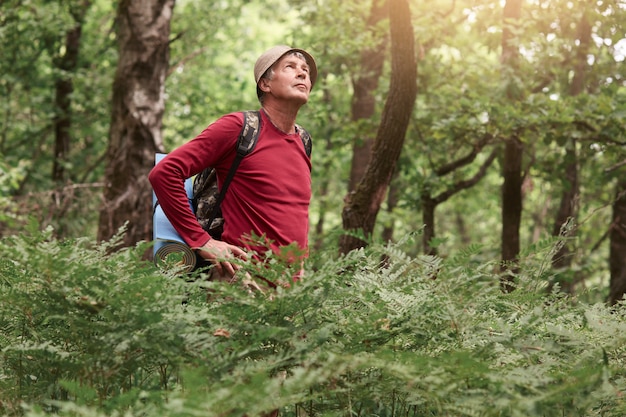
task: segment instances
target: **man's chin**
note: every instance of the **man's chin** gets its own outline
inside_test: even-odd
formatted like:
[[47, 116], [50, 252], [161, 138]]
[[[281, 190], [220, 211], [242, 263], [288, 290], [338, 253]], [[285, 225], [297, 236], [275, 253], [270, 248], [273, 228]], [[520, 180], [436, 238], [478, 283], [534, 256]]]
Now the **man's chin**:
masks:
[[308, 95], [307, 97], [303, 97], [297, 96], [299, 97], [294, 97], [291, 101], [291, 102], [300, 106], [301, 106], [305, 105], [308, 101]]

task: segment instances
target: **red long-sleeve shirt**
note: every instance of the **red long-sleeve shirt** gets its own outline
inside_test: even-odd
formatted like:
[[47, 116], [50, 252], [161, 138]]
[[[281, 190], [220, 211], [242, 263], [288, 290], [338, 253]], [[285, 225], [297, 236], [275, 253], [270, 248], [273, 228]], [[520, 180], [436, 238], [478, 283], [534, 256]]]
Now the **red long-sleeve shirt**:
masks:
[[[225, 222], [222, 237], [223, 241], [263, 253], [268, 247], [276, 252], [282, 247], [295, 243], [303, 250], [307, 249], [309, 224], [308, 211], [311, 194], [311, 164], [298, 133], [286, 134], [275, 127], [261, 110], [261, 130], [255, 149], [242, 160], [221, 204]], [[224, 181], [236, 154], [235, 145], [243, 124], [243, 114], [233, 113], [224, 116], [210, 125], [195, 138], [171, 152], [156, 165], [148, 175], [159, 203], [171, 224], [189, 246], [195, 248], [202, 246], [211, 238], [201, 227], [190, 209], [183, 181], [209, 166], [216, 167], [219, 186]], [[252, 235], [264, 235], [269, 242], [267, 247], [253, 246], [241, 238]]]

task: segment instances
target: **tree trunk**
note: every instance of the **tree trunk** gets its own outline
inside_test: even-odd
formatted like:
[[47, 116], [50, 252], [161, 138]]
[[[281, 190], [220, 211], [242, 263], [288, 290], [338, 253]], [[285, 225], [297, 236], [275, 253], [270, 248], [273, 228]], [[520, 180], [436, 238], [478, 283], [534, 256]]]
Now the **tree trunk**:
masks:
[[123, 242], [124, 246], [131, 246], [139, 241], [152, 239], [151, 189], [146, 177], [154, 163], [154, 153], [162, 150], [161, 124], [164, 107], [164, 84], [168, 68], [170, 24], [175, 0], [124, 0], [119, 3], [117, 14], [117, 26], [119, 49], [119, 59], [113, 86], [112, 113], [109, 142], [106, 157], [104, 200], [100, 213], [98, 236], [100, 240], [110, 239], [123, 226], [128, 223]]
[[[354, 93], [352, 101], [351, 112], [353, 121], [366, 120], [371, 119], [375, 113], [376, 102], [375, 95], [383, 69], [387, 44], [387, 36], [380, 38], [374, 37], [379, 41], [374, 46], [364, 49], [361, 54], [360, 70], [353, 83]], [[368, 136], [357, 137], [354, 142], [348, 191], [353, 191], [363, 176], [370, 158], [373, 138]], [[373, 33], [379, 24], [388, 14], [388, 0], [373, 0], [370, 15], [367, 22], [367, 29]]]
[[438, 204], [432, 196], [430, 189], [425, 189], [421, 197], [422, 209], [422, 215], [424, 227], [422, 239], [424, 254], [434, 256], [438, 254], [437, 247], [432, 245], [432, 241], [435, 236], [435, 210]]
[[71, 73], [76, 70], [77, 63], [80, 46], [80, 41], [82, 30], [82, 22], [77, 22], [77, 25], [66, 33], [65, 42], [65, 54], [59, 58], [56, 67], [63, 73], [56, 81], [55, 95], [56, 113], [54, 120], [55, 140], [52, 176], [53, 182], [62, 183], [66, 180], [66, 170], [65, 165], [70, 148], [71, 136], [70, 138], [71, 116], [71, 95], [73, 91], [73, 81]]
[[502, 207], [502, 226], [501, 249], [502, 263], [501, 268], [504, 273], [502, 277], [502, 289], [507, 292], [511, 291], [514, 287], [512, 286], [513, 276], [507, 273], [509, 270], [513, 275], [518, 271], [517, 264], [520, 247], [520, 231], [522, 208], [522, 158], [523, 146], [521, 142], [518, 138], [514, 137], [509, 139], [505, 146], [503, 166]]
[[[567, 163], [564, 174], [565, 180], [563, 185], [564, 189], [561, 198], [560, 206], [556, 216], [553, 228], [552, 235], [556, 237], [560, 237], [564, 240], [559, 243], [558, 249], [554, 254], [552, 260], [552, 268], [559, 270], [567, 269], [571, 265], [573, 257], [573, 251], [568, 240], [571, 236], [575, 234], [575, 228], [572, 224], [577, 215], [577, 210], [579, 195], [578, 168], [576, 146], [576, 142], [573, 138], [566, 151], [566, 159]], [[572, 294], [574, 282], [570, 279], [564, 280], [558, 280], [563, 291]]]
[[388, 224], [385, 224], [382, 233], [382, 242], [389, 242], [393, 240], [394, 228], [393, 216], [393, 212], [399, 201], [399, 197], [400, 193], [399, 185], [397, 179], [399, 171], [395, 170], [391, 181], [389, 186], [389, 190], [387, 198], [387, 206], [386, 210], [390, 219]]
[[[568, 238], [576, 234], [576, 227], [564, 227], [569, 221], [574, 222], [577, 217], [579, 194], [577, 140], [572, 137], [567, 145], [566, 154], [565, 182], [559, 209], [556, 216], [553, 231], [553, 236], [560, 236], [565, 240], [559, 243], [559, 247], [552, 260], [553, 269], [564, 270], [571, 266], [574, 253]], [[570, 96], [576, 96], [585, 91], [585, 80], [588, 67], [587, 59], [591, 42], [591, 28], [585, 11], [582, 15], [578, 30], [577, 39], [579, 43], [576, 55], [574, 74], [570, 88]], [[571, 276], [566, 279], [557, 279], [563, 291], [569, 293], [573, 292], [576, 280]]]
[[[414, 106], [417, 93], [417, 65], [414, 47], [414, 37], [408, 0], [389, 0], [391, 46], [391, 77], [389, 93], [383, 112], [381, 122], [372, 149], [371, 158], [363, 177], [354, 191], [349, 193], [342, 213], [343, 227], [346, 232], [362, 231], [367, 238], [373, 231], [377, 215], [402, 149], [406, 132]], [[362, 239], [345, 234], [340, 239], [340, 252], [345, 254], [366, 244]]]
[[[501, 252], [502, 260], [501, 269], [503, 273], [501, 280], [501, 286], [504, 291], [508, 292], [513, 289], [512, 283], [513, 277], [509, 272], [514, 274], [517, 270], [517, 264], [520, 248], [520, 229], [522, 209], [522, 165], [523, 145], [518, 136], [514, 135], [506, 140], [503, 162], [502, 209], [502, 223]], [[512, 101], [517, 100], [518, 96], [514, 74], [517, 70], [519, 57], [519, 50], [514, 41], [515, 35], [510, 26], [520, 19], [521, 13], [521, 0], [507, 0], [504, 9], [503, 18], [502, 51], [501, 62], [504, 74], [504, 80], [507, 84], [507, 98]]]
[[626, 181], [622, 178], [618, 184], [616, 198], [613, 204], [613, 219], [609, 235], [610, 241], [609, 267], [610, 271], [610, 286], [609, 301], [610, 305], [614, 305], [621, 300], [626, 292]]
[[[71, 201], [67, 198], [63, 187], [68, 179], [67, 164], [71, 146], [71, 96], [74, 90], [73, 81], [73, 75], [77, 68], [82, 34], [82, 27], [86, 13], [91, 5], [91, 1], [84, 1], [76, 5], [71, 11], [76, 25], [65, 33], [64, 53], [55, 60], [55, 67], [59, 70], [60, 75], [55, 82], [55, 117], [53, 122], [55, 134], [54, 155], [52, 173], [52, 179], [56, 184], [56, 189], [52, 197], [50, 214], [58, 220], [62, 219]], [[59, 221], [55, 230], [57, 237], [64, 237], [67, 232], [63, 222]]]

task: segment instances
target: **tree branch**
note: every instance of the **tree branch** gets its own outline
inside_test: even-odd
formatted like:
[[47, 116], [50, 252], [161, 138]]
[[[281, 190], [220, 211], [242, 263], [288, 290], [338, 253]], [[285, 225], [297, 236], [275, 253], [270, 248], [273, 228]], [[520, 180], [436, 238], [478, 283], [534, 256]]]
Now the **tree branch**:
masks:
[[625, 165], [626, 165], [626, 160], [621, 161], [605, 169], [605, 173], [609, 173], [616, 170], [621, 167]]
[[441, 167], [435, 170], [435, 174], [440, 177], [441, 177], [463, 166], [470, 164], [476, 157], [484, 147], [492, 138], [492, 134], [485, 134], [485, 136], [478, 142], [474, 145], [472, 150], [466, 156], [459, 159]]
[[437, 205], [442, 203], [447, 200], [455, 194], [463, 190], [471, 187], [480, 181], [485, 175], [487, 170], [492, 164], [498, 154], [498, 149], [494, 149], [491, 153], [487, 159], [482, 165], [477, 173], [471, 178], [467, 180], [456, 182], [452, 187], [432, 199]]

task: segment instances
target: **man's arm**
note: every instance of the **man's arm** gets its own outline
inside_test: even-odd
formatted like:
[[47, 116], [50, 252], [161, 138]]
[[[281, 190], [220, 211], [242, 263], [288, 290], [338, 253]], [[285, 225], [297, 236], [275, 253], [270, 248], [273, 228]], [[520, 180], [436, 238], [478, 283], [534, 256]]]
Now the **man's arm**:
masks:
[[211, 238], [198, 222], [191, 208], [184, 185], [186, 179], [198, 173], [208, 166], [228, 165], [234, 156], [236, 140], [242, 127], [242, 117], [235, 113], [223, 117], [211, 125], [195, 138], [165, 156], [151, 171], [148, 177], [160, 205], [171, 224], [183, 239], [191, 248], [199, 250], [200, 255], [215, 265], [219, 272], [223, 271], [233, 274], [237, 267], [226, 260], [235, 257], [245, 258], [245, 252], [239, 247]]
[[205, 232], [199, 224], [190, 206], [189, 201], [184, 185], [185, 181], [188, 177], [186, 172], [184, 159], [174, 151], [170, 154], [166, 155], [150, 172], [148, 177], [160, 206], [174, 228], [181, 236], [186, 243], [191, 247], [199, 247], [204, 245], [211, 237]]

